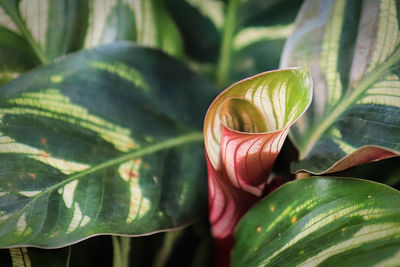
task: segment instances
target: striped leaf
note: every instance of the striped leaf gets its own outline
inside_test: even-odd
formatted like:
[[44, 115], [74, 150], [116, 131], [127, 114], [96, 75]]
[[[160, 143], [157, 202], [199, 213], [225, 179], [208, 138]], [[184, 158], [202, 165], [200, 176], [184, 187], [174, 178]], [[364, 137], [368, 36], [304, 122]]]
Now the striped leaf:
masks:
[[394, 203], [400, 203], [400, 192], [385, 185], [373, 182], [351, 178], [330, 178], [312, 178], [299, 180], [286, 184], [262, 200], [245, 215], [239, 224], [235, 235], [236, 241], [232, 256], [232, 266], [398, 266], [400, 259], [400, 206]]
[[89, 22], [85, 43], [85, 47], [93, 47], [102, 44], [110, 43], [114, 41], [125, 40], [134, 41], [142, 45], [150, 47], [158, 48], [172, 55], [179, 56], [183, 55], [183, 47], [179, 31], [164, 5], [164, 1], [158, 0], [89, 0], [90, 5]]
[[46, 63], [71, 51], [77, 50], [82, 47], [85, 35], [88, 16], [88, 0], [62, 0], [58, 1], [50, 0], [0, 0], [0, 84], [4, 83], [16, 77], [24, 71], [42, 63]]
[[239, 219], [268, 189], [270, 171], [287, 135], [289, 128], [306, 110], [310, 103], [312, 94], [312, 83], [307, 69], [303, 67], [267, 72], [241, 81], [233, 85], [220, 94], [214, 101], [207, 112], [204, 125], [204, 135], [208, 167], [210, 219], [213, 236], [219, 248], [228, 251], [232, 244], [233, 232]]
[[0, 247], [25, 246], [58, 247], [73, 243], [89, 236], [107, 233], [118, 234], [141, 235], [183, 226], [192, 222], [205, 211], [205, 201], [207, 196], [206, 181], [201, 178], [204, 174], [201, 126], [206, 109], [215, 89], [206, 81], [175, 61], [158, 52], [126, 43], [116, 43], [66, 57], [56, 63], [36, 69], [1, 87], [0, 108]]
[[[31, 50], [23, 49], [24, 53], [30, 53], [28, 57], [30, 61], [39, 60], [44, 63], [81, 47], [83, 43], [85, 35], [88, 16], [88, 0], [74, 0], [70, 1], [64, 0], [60, 1], [44, 0], [0, 0], [0, 27], [10, 35], [14, 36], [16, 46], [29, 46]], [[4, 39], [0, 44], [1, 54], [5, 53], [3, 46], [7, 45]], [[15, 53], [14, 57], [22, 56]], [[5, 64], [7, 62], [3, 61], [1, 63]], [[9, 42], [15, 43], [10, 40]]]
[[223, 37], [225, 38], [221, 50], [219, 66], [218, 81], [221, 85], [228, 84], [246, 77], [252, 76], [258, 73], [279, 68], [279, 59], [286, 39], [291, 32], [296, 14], [301, 5], [302, 0], [271, 0], [267, 1], [261, 0], [233, 0], [228, 2], [227, 13], [224, 28]]
[[90, 48], [103, 44], [124, 40], [134, 41], [146, 46], [158, 48], [177, 56], [182, 55], [183, 51], [179, 32], [172, 19], [161, 1], [157, 0], [146, 1], [124, 0], [0, 0], [0, 82], [5, 82], [14, 78], [24, 71], [42, 63], [43, 64], [53, 61], [54, 59], [83, 48]]
[[71, 254], [71, 247], [66, 247], [66, 248], [47, 250], [48, 249], [29, 248], [24, 247], [20, 248], [9, 248], [10, 263], [4, 260], [5, 257], [2, 258], [2, 266], [23, 267], [41, 267], [45, 266], [58, 267], [62, 267], [69, 266], [69, 261]]
[[13, 267], [30, 267], [32, 266], [30, 258], [28, 252], [27, 248], [23, 247], [24, 248], [13, 248], [9, 249]]
[[400, 47], [399, 10], [400, 0], [362, 1], [347, 1], [343, 0], [327, 1], [310, 0], [305, 2], [297, 20], [293, 35], [287, 41], [281, 62], [281, 66], [304, 64], [309, 67], [313, 77], [315, 91], [313, 104], [307, 114], [293, 128], [290, 136], [300, 151], [300, 162], [293, 165], [293, 171], [303, 170], [316, 174], [339, 171], [357, 165], [398, 155], [400, 151]]

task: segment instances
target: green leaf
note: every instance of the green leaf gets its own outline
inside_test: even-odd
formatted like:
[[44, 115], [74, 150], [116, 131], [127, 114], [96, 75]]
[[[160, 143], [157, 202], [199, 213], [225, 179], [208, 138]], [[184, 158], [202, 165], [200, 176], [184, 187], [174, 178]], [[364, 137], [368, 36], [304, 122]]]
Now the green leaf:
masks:
[[[135, 41], [146, 46], [157, 48], [176, 56], [181, 56], [183, 52], [180, 34], [162, 1], [158, 0], [140, 2], [133, 0], [124, 1], [66, 0], [59, 1], [53, 0], [0, 0], [0, 78], [7, 81], [25, 70], [41, 63], [45, 64], [69, 53], [84, 48], [92, 48], [101, 44], [106, 44], [123, 40]], [[8, 64], [10, 59], [12, 64]]]
[[[263, 30], [259, 29], [252, 33], [250, 28], [249, 31], [245, 30], [239, 33], [236, 37], [244, 37], [244, 34], [254, 34], [263, 39], [254, 40], [251, 43], [251, 38], [241, 39], [246, 41], [242, 43], [238, 41], [234, 43], [237, 44], [238, 48], [233, 56], [232, 62], [231, 79], [234, 80], [244, 78], [266, 70], [271, 70], [279, 68], [279, 64], [280, 56], [285, 40], [284, 38], [278, 39], [272, 39], [271, 36], [263, 36], [259, 33]], [[239, 41], [239, 38], [234, 39]]]
[[192, 222], [205, 211], [207, 195], [201, 127], [206, 109], [215, 90], [207, 81], [191, 72], [187, 68], [161, 53], [127, 43], [116, 43], [66, 57], [58, 62], [29, 72], [0, 88], [0, 118], [1, 122], [0, 149], [0, 247], [21, 246], [58, 247], [73, 243], [92, 235], [109, 233], [116, 234], [141, 235], [183, 226]]
[[214, 62], [217, 60], [220, 46], [221, 37], [220, 32], [224, 18], [223, 9], [223, 5], [222, 1], [212, 0], [166, 0], [166, 6], [174, 19], [182, 34], [185, 52], [194, 59], [202, 62], [206, 61], [210, 62]]
[[128, 2], [134, 9], [136, 18], [137, 38], [137, 42], [142, 45], [160, 49], [169, 54], [179, 57], [183, 55], [183, 46], [180, 33], [165, 5], [163, 0], [129, 0]]
[[18, 35], [4, 27], [0, 26], [0, 85], [7, 82], [12, 79], [17, 77], [20, 73], [41, 63], [32, 49], [25, 41], [25, 40]]
[[220, 52], [219, 66], [217, 75], [220, 85], [229, 84], [246, 77], [252, 76], [258, 73], [279, 68], [279, 59], [285, 40], [291, 32], [296, 14], [302, 1], [294, 0], [272, 0], [268, 1], [256, 0], [246, 0], [244, 1], [229, 1], [231, 9], [227, 8], [227, 14], [223, 33], [224, 39]]
[[[48, 13], [45, 49], [47, 58], [51, 60], [66, 54], [70, 52], [79, 50], [83, 46], [87, 30], [89, 10], [88, 0], [75, 0], [71, 1], [47, 0], [49, 6], [48, 9]], [[43, 14], [33, 14], [33, 16], [39, 17]], [[40, 7], [47, 4], [43, 3]]]
[[242, 0], [242, 6], [238, 15], [238, 23], [242, 28], [256, 26], [264, 26], [283, 25], [292, 23], [303, 1], [304, 0], [271, 0], [267, 1], [261, 0]]
[[88, 0], [64, 0], [60, 1], [48, 0], [0, 0], [0, 26], [6, 28], [23, 40], [24, 44], [30, 46], [41, 63], [46, 63], [58, 57], [82, 47], [86, 31], [88, 18]]
[[232, 257], [233, 266], [362, 266], [398, 266], [400, 258], [400, 206], [393, 203], [400, 203], [400, 192], [385, 185], [373, 182], [351, 178], [309, 178], [291, 182], [281, 187], [254, 206], [243, 218], [239, 224], [235, 234], [236, 242]]
[[303, 170], [316, 174], [339, 171], [353, 166], [394, 156], [400, 153], [400, 70], [400, 60], [399, 0], [391, 0], [373, 1], [349, 1], [339, 0], [326, 3], [314, 0], [306, 1], [297, 19], [293, 35], [288, 39], [282, 57], [281, 66], [304, 64], [308, 66], [313, 77], [315, 91], [313, 103], [306, 116], [293, 127], [290, 136], [300, 152], [300, 162], [293, 165], [293, 172]]
[[107, 1], [98, 1], [90, 0], [90, 16], [85, 43], [85, 47], [88, 48], [94, 47], [100, 44], [105, 44], [117, 41], [126, 40], [135, 41], [137, 37], [137, 16], [135, 16], [135, 5], [130, 1]]

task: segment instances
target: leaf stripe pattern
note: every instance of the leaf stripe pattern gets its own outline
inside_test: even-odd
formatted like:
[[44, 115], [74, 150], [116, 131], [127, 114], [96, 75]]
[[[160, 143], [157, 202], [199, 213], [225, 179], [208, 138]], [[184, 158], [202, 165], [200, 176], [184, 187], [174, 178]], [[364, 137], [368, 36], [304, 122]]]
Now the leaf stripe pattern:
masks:
[[136, 42], [149, 47], [158, 48], [172, 55], [179, 56], [183, 54], [183, 47], [179, 30], [170, 16], [163, 3], [154, 1], [116, 0], [62, 0], [58, 1], [46, 0], [0, 0], [0, 82], [6, 82], [17, 76], [24, 71], [40, 64], [46, 64], [60, 57], [83, 48], [88, 49], [103, 44], [126, 40]]
[[30, 258], [28, 253], [27, 248], [23, 247], [24, 248], [13, 248], [9, 249], [13, 267], [30, 267], [32, 266]]
[[204, 134], [208, 172], [210, 221], [217, 251], [215, 255], [223, 255], [217, 259], [217, 265], [227, 264], [229, 252], [233, 244], [233, 232], [240, 217], [260, 198], [268, 191], [268, 178], [275, 160], [282, 146], [290, 127], [305, 111], [309, 105], [312, 97], [312, 84], [307, 68], [300, 67], [276, 71], [266, 72], [239, 82], [233, 85], [220, 94], [214, 101], [207, 112], [204, 124]]
[[50, 23], [48, 22], [49, 14], [49, 2], [40, 0], [21, 0], [18, 4], [20, 11], [21, 15], [25, 20], [26, 25], [28, 30], [32, 33], [33, 38], [43, 47], [46, 47], [46, 26]]
[[203, 173], [202, 163], [204, 159], [201, 128], [203, 117], [215, 90], [209, 83], [169, 57], [156, 51], [126, 43], [116, 43], [66, 57], [56, 63], [38, 68], [1, 87], [0, 110], [0, 247], [30, 246], [50, 248], [65, 246], [97, 234], [142, 235], [184, 226], [192, 222], [206, 210], [206, 181], [199, 178]]
[[236, 242], [232, 257], [233, 266], [275, 266], [279, 265], [292, 266], [315, 266], [319, 265], [366, 266], [378, 265], [384, 262], [392, 263], [386, 266], [397, 266], [400, 249], [400, 211], [399, 207], [390, 203], [397, 203], [400, 199], [400, 192], [381, 184], [350, 178], [342, 178], [322, 177], [298, 180], [287, 184], [272, 193], [253, 207], [242, 219], [235, 234]]
[[343, 16], [345, 8], [345, 0], [339, 0], [335, 1], [333, 9], [334, 10], [331, 14], [331, 18], [327, 22], [326, 29], [324, 34], [324, 38], [321, 49], [321, 68], [325, 74], [328, 86], [328, 104], [335, 105], [341, 97], [342, 90], [340, 80], [340, 74], [337, 70], [338, 62], [335, 61], [339, 54], [339, 43], [341, 30], [343, 26], [344, 21]]
[[[281, 63], [282, 67], [303, 64], [310, 68], [315, 86], [314, 99], [309, 111], [291, 130], [290, 136], [300, 152], [300, 161], [292, 164], [292, 171], [297, 172], [302, 170], [315, 174], [337, 172], [353, 166], [399, 155], [400, 151], [399, 126], [400, 80], [399, 76], [400, 58], [399, 1], [393, 0], [369, 1], [345, 1], [337, 0], [328, 5], [321, 1], [307, 0], [297, 18], [294, 34], [286, 43]], [[344, 23], [332, 23], [340, 20]], [[331, 29], [335, 25], [335, 32]], [[326, 40], [326, 36], [333, 37]]]

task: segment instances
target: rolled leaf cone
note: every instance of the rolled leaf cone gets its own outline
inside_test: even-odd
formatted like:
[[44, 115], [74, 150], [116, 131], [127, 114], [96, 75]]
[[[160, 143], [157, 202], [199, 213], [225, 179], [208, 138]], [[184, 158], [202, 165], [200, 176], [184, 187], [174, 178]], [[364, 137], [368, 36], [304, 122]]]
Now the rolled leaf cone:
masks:
[[261, 198], [269, 191], [268, 178], [275, 160], [284, 142], [290, 127], [306, 110], [311, 103], [312, 95], [312, 81], [307, 67], [296, 67], [286, 69], [266, 72], [241, 81], [228, 88], [219, 95], [210, 106], [205, 119], [204, 128], [204, 135], [208, 174], [209, 196], [209, 215], [216, 252], [216, 266], [229, 266], [230, 253], [234, 243], [233, 235], [240, 218]]

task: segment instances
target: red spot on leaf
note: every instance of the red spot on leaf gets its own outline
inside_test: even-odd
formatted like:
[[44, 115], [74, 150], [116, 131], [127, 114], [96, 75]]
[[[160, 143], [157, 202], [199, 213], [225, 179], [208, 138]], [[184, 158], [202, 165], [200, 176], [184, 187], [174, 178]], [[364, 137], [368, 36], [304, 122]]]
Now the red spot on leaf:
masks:
[[45, 151], [43, 151], [39, 154], [41, 154], [41, 156], [47, 159], [49, 157], [49, 153], [48, 155]]
[[295, 223], [297, 219], [295, 215], [293, 218], [292, 216], [291, 222], [294, 223]]
[[275, 209], [275, 207], [273, 206], [270, 207], [271, 212], [273, 212]]
[[256, 230], [257, 232], [261, 232], [262, 229], [261, 226], [257, 227]]
[[134, 179], [138, 177], [138, 175], [137, 171], [131, 170], [127, 171], [127, 173], [128, 177]]
[[33, 178], [31, 179], [36, 179], [36, 174], [32, 173], [28, 173], [29, 176]]
[[7, 183], [8, 187], [11, 187], [11, 183], [9, 182]]
[[41, 139], [41, 143], [44, 145], [47, 143], [45, 138], [43, 136]]

